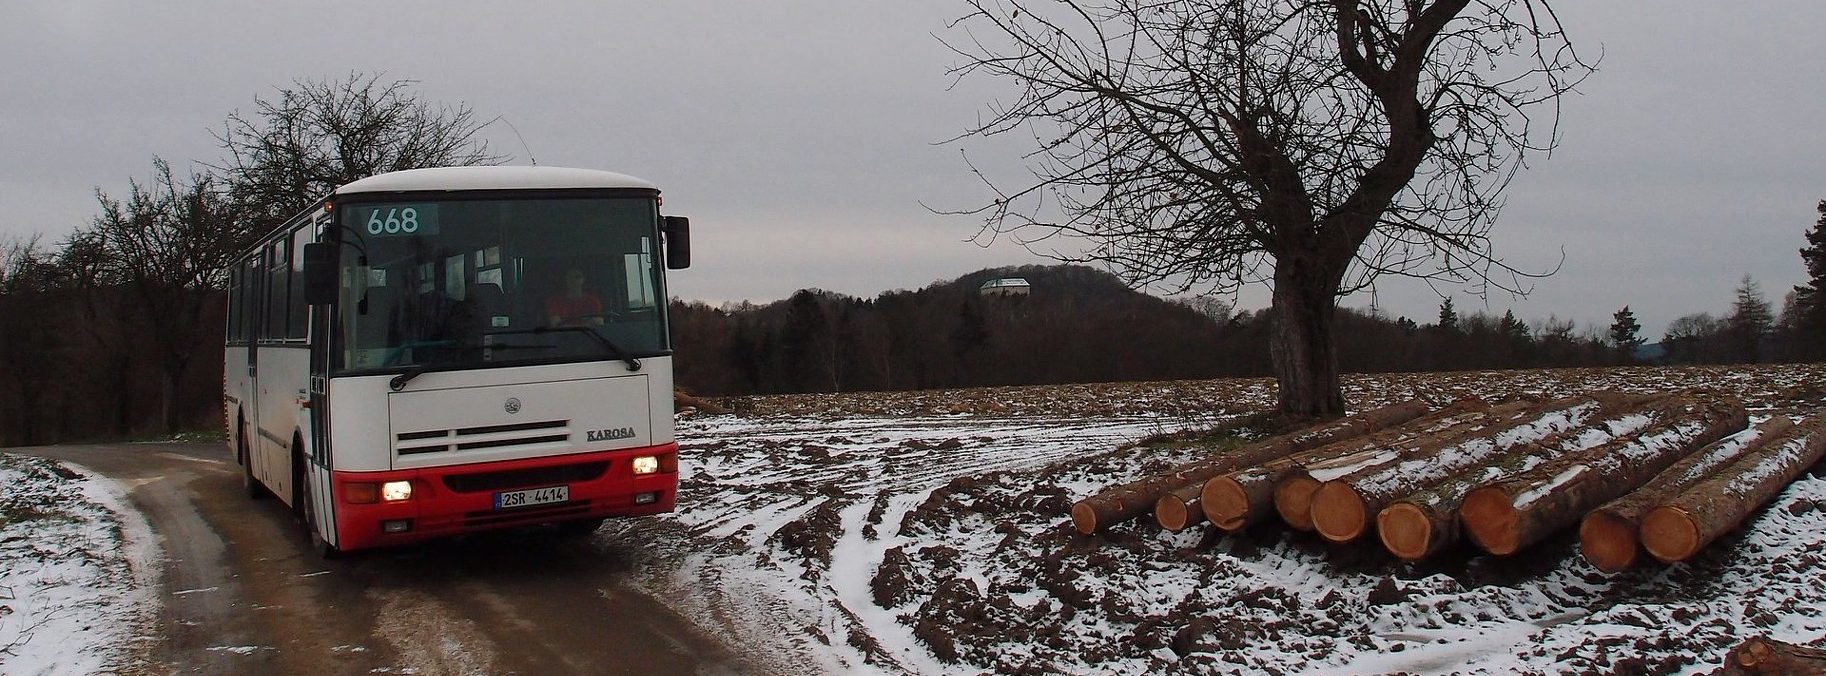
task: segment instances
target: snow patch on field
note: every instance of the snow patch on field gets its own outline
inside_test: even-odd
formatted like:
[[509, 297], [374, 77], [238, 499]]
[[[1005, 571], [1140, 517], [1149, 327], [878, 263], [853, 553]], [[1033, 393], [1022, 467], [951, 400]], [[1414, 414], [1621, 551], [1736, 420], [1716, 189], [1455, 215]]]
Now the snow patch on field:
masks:
[[[1467, 547], [1419, 564], [1400, 563], [1374, 547], [1330, 547], [1315, 537], [1266, 526], [1225, 538], [1197, 527], [1175, 535], [1148, 524], [1126, 524], [1089, 538], [1068, 526], [1071, 501], [1212, 452], [1165, 443], [1118, 449], [1142, 437], [1211, 426], [1272, 401], [1272, 390], [1250, 380], [768, 398], [747, 401], [745, 416], [685, 418], [680, 429], [684, 477], [677, 514], [610, 524], [605, 536], [656, 544], [641, 584], [737, 642], [774, 656], [779, 672], [888, 673], [1440, 673], [1707, 672], [1734, 643], [1757, 633], [1802, 643], [1826, 635], [1826, 623], [1812, 609], [1826, 604], [1817, 580], [1826, 548], [1826, 479], [1798, 481], [1739, 534], [1726, 537], [1689, 563], [1604, 576], [1578, 558], [1573, 537], [1564, 534], [1513, 558], [1476, 556]], [[1637, 369], [1352, 377], [1346, 398], [1363, 410], [1421, 394], [1440, 404], [1473, 392], [1494, 401], [1518, 395], [1555, 398], [1606, 387], [1635, 392], [1733, 383], [1754, 409], [1802, 412], [1824, 404], [1782, 393], [1820, 374], [1798, 368], [1761, 368], [1754, 379], [1717, 370]], [[1501, 446], [1537, 442], [1586, 424], [1555, 443], [1552, 456], [1589, 448], [1652, 424], [1644, 415], [1590, 422], [1580, 411], [1515, 430]]]
[[111, 481], [74, 464], [0, 453], [0, 673], [22, 675], [99, 673], [144, 667], [145, 655], [135, 649], [146, 642], [135, 639], [150, 628], [158, 607], [154, 591], [157, 587], [158, 547], [145, 518], [128, 504], [123, 491]]

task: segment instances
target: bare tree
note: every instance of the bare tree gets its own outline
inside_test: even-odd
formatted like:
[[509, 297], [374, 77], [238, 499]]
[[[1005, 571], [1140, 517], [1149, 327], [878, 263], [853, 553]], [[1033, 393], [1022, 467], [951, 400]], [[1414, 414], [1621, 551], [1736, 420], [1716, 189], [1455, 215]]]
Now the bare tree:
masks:
[[72, 253], [83, 258], [69, 260], [73, 271], [116, 279], [127, 288], [148, 331], [144, 339], [153, 345], [162, 375], [160, 417], [164, 432], [179, 426], [178, 387], [189, 370], [199, 344], [220, 332], [220, 327], [203, 323], [207, 307], [218, 300], [211, 292], [222, 287], [229, 263], [238, 251], [247, 223], [234, 217], [213, 176], [192, 173], [188, 178], [177, 178], [167, 161], [154, 157], [154, 177], [148, 185], [132, 180], [125, 202], [96, 191], [101, 210], [88, 231], [72, 239]]
[[68, 384], [60, 372], [66, 361], [60, 334], [63, 329], [57, 310], [59, 303], [57, 293], [64, 283], [51, 254], [42, 247], [37, 236], [22, 240], [10, 239], [0, 240], [0, 445], [31, 445], [55, 441], [55, 420], [51, 413]]
[[473, 112], [467, 105], [435, 106], [418, 98], [411, 90], [413, 80], [382, 81], [381, 76], [352, 73], [344, 80], [295, 80], [290, 87], [280, 88], [276, 99], [256, 98], [253, 114], [231, 113], [217, 138], [228, 155], [223, 164], [211, 166], [225, 178], [235, 203], [258, 216], [257, 232], [266, 232], [340, 185], [378, 173], [425, 167], [500, 163], [504, 158], [490, 153], [479, 133], [486, 123], [477, 123]]
[[[1031, 133], [1039, 148], [1027, 158], [1034, 179], [1011, 184], [978, 171], [998, 196], [975, 213], [985, 218], [984, 239], [1004, 235], [1065, 260], [1100, 262], [1121, 270], [1127, 281], [1229, 292], [1246, 283], [1272, 282], [1274, 319], [1272, 354], [1283, 414], [1332, 417], [1343, 412], [1332, 328], [1337, 299], [1390, 274], [1522, 291], [1526, 275], [1495, 258], [1487, 235], [1501, 205], [1500, 195], [1526, 156], [1556, 144], [1554, 125], [1534, 125], [1539, 107], [1557, 120], [1556, 99], [1590, 73], [1543, 0], [1332, 0], [969, 0], [974, 11], [959, 21], [950, 45], [967, 60], [957, 73], [1014, 82], [1019, 92], [961, 138]], [[1082, 253], [1058, 253], [1058, 235], [1089, 243]]]

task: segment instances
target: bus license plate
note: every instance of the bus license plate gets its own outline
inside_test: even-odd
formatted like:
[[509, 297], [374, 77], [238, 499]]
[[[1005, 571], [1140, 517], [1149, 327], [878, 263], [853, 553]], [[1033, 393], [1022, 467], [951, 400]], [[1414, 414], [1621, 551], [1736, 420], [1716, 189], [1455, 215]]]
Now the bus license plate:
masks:
[[569, 490], [567, 485], [556, 486], [516, 491], [499, 492], [494, 495], [494, 509], [508, 509], [545, 504], [569, 502]]

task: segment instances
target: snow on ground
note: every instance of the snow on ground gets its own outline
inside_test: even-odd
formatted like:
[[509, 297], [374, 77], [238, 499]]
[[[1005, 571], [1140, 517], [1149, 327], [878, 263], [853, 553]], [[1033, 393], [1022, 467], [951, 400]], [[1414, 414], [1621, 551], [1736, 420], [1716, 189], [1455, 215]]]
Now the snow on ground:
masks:
[[[1126, 524], [1091, 538], [1068, 526], [1071, 501], [1211, 452], [1159, 436], [1211, 427], [1271, 405], [1273, 388], [1262, 380], [1209, 381], [752, 398], [730, 401], [738, 415], [683, 417], [681, 494], [676, 514], [611, 523], [603, 537], [642, 542], [641, 583], [648, 591], [790, 674], [812, 664], [828, 672], [919, 673], [1513, 673], [1709, 671], [1732, 645], [1757, 633], [1807, 643], [1826, 635], [1821, 551], [1826, 551], [1826, 479], [1804, 476], [1743, 531], [1721, 540], [1690, 563], [1605, 576], [1583, 562], [1569, 533], [1507, 560], [1459, 550], [1437, 560], [1403, 565], [1373, 545], [1332, 548], [1313, 536], [1265, 526], [1231, 538], [1197, 529], [1174, 535], [1149, 524]], [[1491, 401], [1517, 396], [1556, 397], [1603, 387], [1638, 392], [1706, 386], [1737, 394], [1761, 414], [1808, 413], [1826, 408], [1820, 365], [1725, 369], [1604, 369], [1351, 377], [1346, 400], [1361, 410], [1420, 395], [1439, 403], [1473, 392]]]
[[17, 676], [106, 673], [143, 664], [147, 632], [157, 611], [157, 545], [143, 516], [128, 505], [123, 493], [114, 483], [74, 464], [0, 453], [0, 672]]
[[[1312, 537], [1265, 526], [1228, 538], [1197, 528], [1175, 535], [1144, 524], [1126, 524], [1089, 538], [1068, 526], [1071, 501], [1213, 452], [1171, 434], [1223, 425], [1272, 406], [1272, 383], [1248, 379], [755, 398], [730, 401], [738, 415], [682, 417], [679, 510], [660, 517], [614, 521], [601, 535], [641, 544], [636, 574], [643, 588], [780, 672], [1006, 673], [1667, 673], [1708, 671], [1733, 644], [1755, 634], [1808, 643], [1825, 637], [1826, 478], [1811, 474], [1796, 482], [1748, 525], [1685, 564], [1606, 577], [1583, 563], [1567, 535], [1506, 560], [1459, 551], [1421, 564], [1400, 564], [1373, 546], [1329, 547]], [[143, 663], [144, 630], [156, 612], [155, 539], [115, 486], [71, 464], [0, 454], [0, 674], [95, 673]], [[1344, 383], [1347, 402], [1361, 410], [1420, 396], [1439, 404], [1471, 393], [1493, 401], [1516, 396], [1554, 397], [1601, 388], [1641, 392], [1706, 386], [1740, 395], [1758, 417], [1826, 410], [1826, 366], [1604, 369], [1352, 376]]]

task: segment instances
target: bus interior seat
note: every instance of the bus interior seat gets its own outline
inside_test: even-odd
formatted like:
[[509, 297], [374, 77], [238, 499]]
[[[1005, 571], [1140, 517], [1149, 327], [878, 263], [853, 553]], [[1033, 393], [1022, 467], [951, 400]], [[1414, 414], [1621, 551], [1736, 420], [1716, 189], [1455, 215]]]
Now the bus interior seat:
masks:
[[510, 308], [506, 307], [506, 296], [499, 285], [491, 282], [482, 282], [475, 285], [471, 291], [471, 300], [485, 326], [498, 327], [508, 325], [501, 322], [511, 322]]

